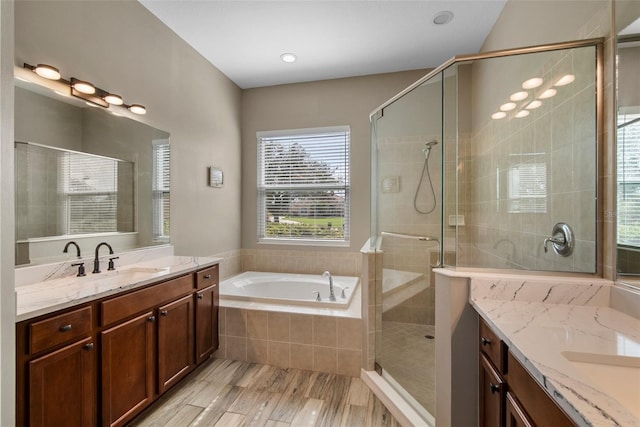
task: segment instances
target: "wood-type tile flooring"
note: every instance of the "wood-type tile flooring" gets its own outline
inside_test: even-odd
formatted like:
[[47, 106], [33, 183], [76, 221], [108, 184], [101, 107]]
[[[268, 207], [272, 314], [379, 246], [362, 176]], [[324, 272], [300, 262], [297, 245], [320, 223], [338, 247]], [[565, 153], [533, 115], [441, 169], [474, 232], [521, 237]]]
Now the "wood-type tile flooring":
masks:
[[400, 426], [380, 401], [359, 378], [250, 363], [220, 359], [212, 359], [204, 364], [196, 371], [157, 401], [135, 420], [132, 426], [141, 427], [189, 426], [224, 427], [256, 426], [273, 427], [323, 426], [328, 427], [389, 426], [396, 427]]

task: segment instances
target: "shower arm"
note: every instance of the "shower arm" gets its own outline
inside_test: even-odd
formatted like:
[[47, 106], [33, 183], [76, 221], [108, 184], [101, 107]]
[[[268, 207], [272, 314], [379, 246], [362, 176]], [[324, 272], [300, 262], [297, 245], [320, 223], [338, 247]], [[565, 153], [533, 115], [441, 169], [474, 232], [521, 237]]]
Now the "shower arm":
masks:
[[440, 260], [442, 248], [439, 239], [433, 237], [427, 236], [415, 235], [399, 233], [382, 231], [381, 234], [382, 237], [386, 236], [407, 239], [422, 241], [432, 241], [437, 243], [438, 247], [439, 257], [436, 265], [431, 265], [432, 268], [439, 268], [443, 266]]

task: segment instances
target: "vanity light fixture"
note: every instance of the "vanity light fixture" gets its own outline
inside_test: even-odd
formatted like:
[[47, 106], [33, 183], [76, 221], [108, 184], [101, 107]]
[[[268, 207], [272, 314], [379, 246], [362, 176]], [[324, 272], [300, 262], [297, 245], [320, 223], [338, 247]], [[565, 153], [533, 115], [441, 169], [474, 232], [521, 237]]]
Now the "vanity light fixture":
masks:
[[128, 107], [128, 108], [132, 113], [142, 115], [146, 114], [146, 109], [144, 106], [137, 104], [132, 104], [132, 105]]
[[58, 80], [62, 77], [58, 69], [52, 66], [45, 64], [38, 64], [33, 71], [40, 76], [52, 80]]
[[545, 90], [542, 94], [537, 97], [540, 99], [547, 99], [552, 97], [556, 95], [557, 91], [557, 90], [556, 90], [552, 88]]
[[61, 77], [58, 69], [52, 66], [45, 64], [39, 64], [35, 66], [24, 63], [22, 68], [31, 71], [41, 77], [55, 81], [50, 83], [49, 87], [60, 94], [65, 96], [70, 95], [82, 99], [92, 106], [98, 106], [109, 109], [112, 106], [121, 106], [136, 114], [146, 114], [146, 109], [143, 105], [137, 104], [127, 105], [121, 96], [101, 89], [88, 82], [71, 77], [70, 80], [66, 80]]
[[525, 108], [529, 110], [539, 108], [542, 104], [542, 102], [538, 100], [533, 100], [535, 101], [530, 102]]
[[530, 111], [526, 110], [521, 110], [514, 116], [517, 118], [522, 118], [528, 116], [530, 113]]
[[531, 78], [522, 83], [522, 88], [525, 89], [532, 89], [538, 87], [543, 84], [543, 80], [544, 79], [535, 77], [536, 78]]
[[575, 79], [575, 75], [571, 74], [566, 74], [555, 83], [554, 86], [558, 87], [559, 86], [563, 86], [571, 83], [576, 80]]
[[508, 103], [503, 104], [500, 106], [500, 110], [504, 112], [509, 111], [510, 111], [516, 108], [516, 104], [512, 102], [508, 102]]
[[72, 77], [71, 82], [72, 88], [76, 90], [81, 93], [90, 95], [96, 93], [96, 89], [94, 85], [88, 82], [79, 80]]
[[501, 111], [499, 112], [493, 113], [491, 117], [492, 119], [496, 120], [504, 118], [507, 114], [505, 112]]
[[528, 92], [524, 91], [520, 91], [511, 95], [510, 98], [511, 101], [520, 101], [525, 99], [529, 96]]

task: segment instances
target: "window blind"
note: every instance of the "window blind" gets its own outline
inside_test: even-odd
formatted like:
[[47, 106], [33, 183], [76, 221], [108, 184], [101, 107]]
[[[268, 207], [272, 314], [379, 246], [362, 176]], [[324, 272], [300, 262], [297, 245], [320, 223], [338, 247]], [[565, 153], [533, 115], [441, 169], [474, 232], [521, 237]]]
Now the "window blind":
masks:
[[73, 234], [117, 231], [117, 189], [118, 183], [117, 164], [114, 160], [101, 157], [69, 152], [65, 152], [60, 158], [60, 181], [61, 192], [66, 201], [63, 205], [65, 209], [66, 229], [68, 234]]
[[342, 127], [257, 133], [258, 145], [258, 241], [278, 241], [323, 243], [349, 242], [349, 174], [350, 132], [349, 127]]
[[640, 114], [623, 114], [618, 116], [617, 151], [617, 234], [618, 244], [636, 247], [640, 247], [640, 118]]
[[153, 204], [153, 220], [154, 240], [168, 239], [170, 232], [170, 146], [168, 141], [164, 140], [153, 142], [153, 180], [152, 184]]
[[509, 168], [508, 177], [508, 191], [509, 213], [547, 213], [547, 176], [546, 163], [520, 163]]

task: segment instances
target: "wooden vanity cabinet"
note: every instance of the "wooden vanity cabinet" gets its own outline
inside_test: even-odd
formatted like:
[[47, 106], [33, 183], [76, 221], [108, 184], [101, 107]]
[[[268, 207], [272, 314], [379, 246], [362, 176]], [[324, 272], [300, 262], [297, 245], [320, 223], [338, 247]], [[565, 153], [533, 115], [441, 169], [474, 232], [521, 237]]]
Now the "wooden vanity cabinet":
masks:
[[155, 329], [155, 317], [153, 311], [149, 311], [132, 319], [101, 332], [102, 356], [101, 370], [102, 388], [102, 426], [109, 426], [122, 425], [137, 413], [153, 401], [155, 384], [155, 341], [154, 337]]
[[84, 306], [64, 310], [56, 314], [16, 324], [16, 425], [44, 426], [49, 425], [82, 426], [92, 426], [96, 425], [97, 403], [97, 356], [95, 339], [92, 333], [94, 319], [92, 307]]
[[[124, 293], [18, 323], [16, 327], [17, 341], [17, 367], [16, 380], [17, 426], [119, 426], [127, 424], [146, 407], [208, 358], [218, 347], [218, 265], [200, 271]], [[197, 286], [201, 281], [210, 286]]]
[[559, 427], [565, 427], [576, 426], [571, 420], [539, 385], [508, 349], [506, 345], [484, 321], [480, 318], [479, 339], [480, 356], [479, 379], [479, 427], [544, 427], [548, 426]]

